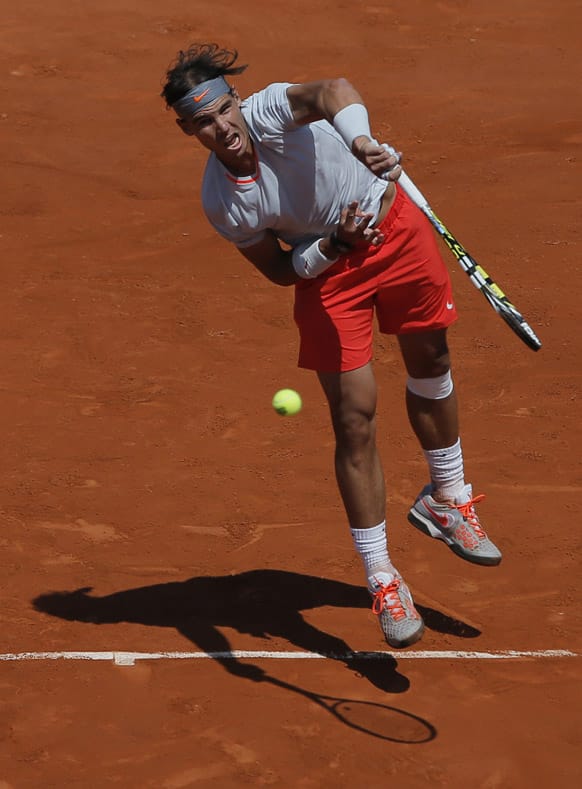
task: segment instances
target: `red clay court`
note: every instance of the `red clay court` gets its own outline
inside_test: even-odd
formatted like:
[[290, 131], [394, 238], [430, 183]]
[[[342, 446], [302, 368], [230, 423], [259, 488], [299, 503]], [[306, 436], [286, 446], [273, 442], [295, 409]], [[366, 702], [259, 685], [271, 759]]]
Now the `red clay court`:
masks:
[[[2, 610], [0, 789], [56, 788], [343, 787], [389, 785], [401, 788], [572, 789], [582, 782], [579, 498], [582, 492], [580, 393], [581, 112], [580, 2], [539, 0], [349, 3], [195, 3], [111, 0], [96, 4], [23, 0], [3, 10], [0, 127], [3, 154], [1, 334]], [[377, 337], [375, 365], [380, 387], [379, 443], [387, 477], [391, 553], [414, 593], [428, 628], [422, 643], [390, 656], [372, 614], [333, 477], [333, 442], [325, 403], [314, 375], [297, 369], [291, 291], [273, 287], [212, 231], [201, 213], [198, 188], [206, 154], [176, 130], [159, 97], [164, 70], [180, 47], [205, 39], [238, 49], [250, 68], [235, 82], [243, 96], [273, 81], [301, 81], [345, 75], [360, 89], [369, 107], [374, 131], [405, 153], [405, 167], [450, 229], [507, 292], [545, 344], [537, 355], [524, 346], [492, 311], [447, 251], [460, 319], [451, 332], [468, 480], [487, 497], [478, 511], [505, 556], [500, 568], [473, 567], [409, 526], [405, 513], [425, 480], [424, 463], [405, 418], [402, 365], [392, 339]], [[301, 415], [283, 420], [270, 408], [272, 393], [283, 386], [299, 390], [305, 403]]]

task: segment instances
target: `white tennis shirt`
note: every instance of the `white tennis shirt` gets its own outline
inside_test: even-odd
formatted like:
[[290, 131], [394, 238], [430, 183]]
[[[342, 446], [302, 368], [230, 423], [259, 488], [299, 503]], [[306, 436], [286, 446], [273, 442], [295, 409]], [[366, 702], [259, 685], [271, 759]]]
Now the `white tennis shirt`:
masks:
[[387, 183], [375, 176], [353, 156], [340, 136], [326, 120], [300, 126], [295, 123], [287, 95], [291, 83], [274, 83], [244, 100], [241, 109], [255, 148], [257, 163], [256, 171], [252, 176], [236, 177], [225, 168], [215, 154], [211, 153], [205, 169], [202, 186], [202, 203], [209, 221], [222, 237], [242, 248], [258, 243], [270, 228], [279, 239], [290, 245], [329, 234], [337, 226], [341, 211], [353, 200], [358, 200], [362, 211], [377, 215]]

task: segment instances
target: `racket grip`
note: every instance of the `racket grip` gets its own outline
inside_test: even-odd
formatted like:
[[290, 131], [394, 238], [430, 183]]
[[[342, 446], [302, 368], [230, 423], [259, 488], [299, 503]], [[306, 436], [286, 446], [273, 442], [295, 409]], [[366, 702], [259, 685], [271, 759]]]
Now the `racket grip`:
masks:
[[[406, 193], [411, 200], [421, 209], [429, 207], [429, 204], [425, 197], [415, 185], [403, 169], [401, 174], [397, 181], [400, 186]], [[395, 156], [400, 160], [400, 156], [394, 148], [387, 143], [383, 143], [382, 146], [391, 154]], [[388, 174], [386, 173], [383, 177], [388, 181]]]

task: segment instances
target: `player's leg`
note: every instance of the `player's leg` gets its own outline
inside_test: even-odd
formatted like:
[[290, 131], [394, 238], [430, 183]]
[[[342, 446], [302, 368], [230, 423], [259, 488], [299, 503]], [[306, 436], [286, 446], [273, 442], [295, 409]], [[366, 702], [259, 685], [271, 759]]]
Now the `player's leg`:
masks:
[[[397, 337], [409, 379], [406, 391], [406, 404], [409, 421], [424, 451], [436, 450], [455, 444], [459, 438], [458, 406], [457, 399], [450, 372], [450, 359], [445, 328], [421, 333], [401, 334]], [[458, 474], [450, 479], [446, 477], [436, 480], [436, 492], [440, 497], [449, 498], [460, 493], [464, 484]], [[453, 469], [457, 473], [463, 467]]]
[[368, 588], [374, 599], [374, 610], [378, 615], [384, 635], [391, 646], [404, 647], [416, 642], [422, 636], [424, 625], [414, 606], [409, 590], [390, 560], [386, 536], [385, 503], [385, 484], [383, 471], [376, 444], [376, 413], [377, 389], [372, 367], [369, 363], [357, 369], [336, 373], [317, 373], [328, 402], [336, 441], [335, 456], [335, 469], [337, 482], [349, 522], [354, 543], [364, 565]]
[[465, 483], [463, 457], [459, 435], [458, 406], [450, 368], [450, 361], [445, 329], [397, 335], [408, 376], [406, 391], [406, 405], [411, 425], [422, 447], [429, 469], [431, 484], [421, 492], [409, 513], [410, 522], [425, 533], [442, 540], [456, 553], [469, 561], [484, 565], [497, 565], [501, 560], [501, 553], [487, 536], [475, 512], [474, 505], [481, 497], [473, 497], [471, 486]]
[[440, 253], [434, 232], [423, 216], [407, 197], [401, 195], [396, 209], [389, 218], [392, 224], [384, 229], [386, 241], [380, 251], [389, 264], [383, 268], [375, 302], [380, 332], [397, 335], [408, 372], [407, 405], [411, 424], [420, 442], [429, 466], [431, 485], [423, 490], [409, 513], [409, 518], [413, 524], [432, 536], [443, 540], [463, 558], [483, 564], [498, 564], [502, 555], [486, 536], [475, 513], [471, 486], [465, 484], [462, 452], [459, 434], [456, 396], [451, 375], [446, 330], [457, 317], [449, 274]]
[[345, 508], [355, 546], [363, 561], [367, 582], [384, 636], [392, 647], [406, 646], [421, 638], [424, 625], [414, 606], [409, 591], [390, 561], [386, 539], [384, 476], [376, 445], [376, 383], [371, 366], [373, 333], [373, 316], [377, 276], [373, 257], [365, 249], [360, 256], [356, 253], [347, 260], [340, 258], [329, 275], [296, 286], [294, 316], [300, 332], [299, 366], [316, 371], [328, 401], [336, 439], [335, 460], [336, 478]]
[[338, 373], [317, 373], [328, 402], [336, 441], [335, 456], [335, 469], [337, 481], [350, 525], [357, 529], [366, 529], [383, 520], [385, 512], [385, 488], [383, 471], [376, 445], [376, 416], [377, 390], [372, 365], [369, 363], [357, 369]]

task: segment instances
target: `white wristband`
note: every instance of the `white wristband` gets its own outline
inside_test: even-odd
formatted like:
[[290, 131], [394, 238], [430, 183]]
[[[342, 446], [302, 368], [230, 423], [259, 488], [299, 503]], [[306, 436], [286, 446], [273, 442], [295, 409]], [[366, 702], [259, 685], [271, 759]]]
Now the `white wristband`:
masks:
[[333, 117], [333, 126], [343, 139], [351, 152], [354, 139], [362, 135], [372, 139], [367, 109], [363, 104], [351, 104], [341, 110]]
[[319, 246], [320, 238], [313, 242], [305, 242], [294, 247], [292, 254], [292, 261], [293, 267], [298, 276], [304, 279], [312, 279], [318, 276], [335, 263], [338, 258], [331, 260], [322, 253]]

